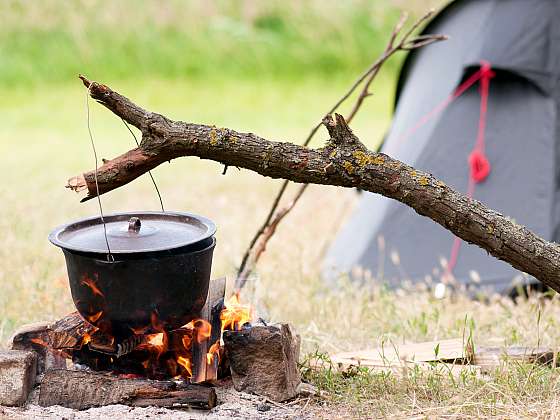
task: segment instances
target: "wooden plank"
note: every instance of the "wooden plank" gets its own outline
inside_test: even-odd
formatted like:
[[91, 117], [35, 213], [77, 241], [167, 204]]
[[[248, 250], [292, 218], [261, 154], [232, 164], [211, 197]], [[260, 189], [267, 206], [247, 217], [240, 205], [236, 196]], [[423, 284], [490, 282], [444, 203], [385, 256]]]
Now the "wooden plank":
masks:
[[472, 360], [473, 356], [470, 346], [465, 345], [462, 339], [449, 339], [436, 341], [396, 345], [392, 343], [388, 343], [381, 347], [373, 349], [340, 353], [331, 356], [332, 363], [339, 363], [343, 365], [366, 366], [401, 366], [403, 362], [411, 363], [418, 362], [452, 362], [464, 364]]
[[170, 408], [179, 405], [194, 406], [211, 409], [216, 405], [216, 394], [213, 388], [190, 384], [180, 384], [170, 381], [157, 381], [137, 379], [120, 378], [116, 375], [84, 371], [52, 370], [46, 373], [41, 384], [39, 394], [39, 405], [45, 407], [55, 405], [59, 405], [70, 408], [80, 410], [113, 404], [122, 404], [139, 407], [154, 406]]
[[530, 363], [535, 363], [548, 365], [551, 364], [556, 364], [556, 352], [549, 348], [543, 347], [534, 348], [528, 347], [521, 347], [513, 346], [511, 347], [480, 347], [475, 353], [473, 363], [487, 369], [501, 366], [505, 363], [509, 362]]

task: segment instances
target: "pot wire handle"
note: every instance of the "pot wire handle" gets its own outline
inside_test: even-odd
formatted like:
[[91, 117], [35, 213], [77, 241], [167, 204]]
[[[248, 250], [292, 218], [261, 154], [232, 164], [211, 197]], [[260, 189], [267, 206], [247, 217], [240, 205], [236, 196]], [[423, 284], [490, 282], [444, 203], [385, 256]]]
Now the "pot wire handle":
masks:
[[89, 101], [91, 84], [86, 91], [86, 102], [87, 126], [95, 161], [95, 168], [94, 177], [95, 181], [98, 204], [100, 212], [100, 218], [103, 224], [104, 236], [108, 252], [107, 259], [108, 262], [114, 262], [115, 260], [111, 252], [107, 234], [106, 222], [105, 222], [102, 205], [99, 193], [98, 176], [98, 159], [94, 140], [91, 128], [90, 121], [90, 114]]
[[[154, 186], [157, 196], [158, 196], [162, 212], [165, 212], [164, 206], [160, 192], [157, 184], [150, 170], [148, 173]], [[122, 117], [121, 120], [132, 136], [138, 148], [140, 145], [134, 133], [130, 127], [127, 123]]]

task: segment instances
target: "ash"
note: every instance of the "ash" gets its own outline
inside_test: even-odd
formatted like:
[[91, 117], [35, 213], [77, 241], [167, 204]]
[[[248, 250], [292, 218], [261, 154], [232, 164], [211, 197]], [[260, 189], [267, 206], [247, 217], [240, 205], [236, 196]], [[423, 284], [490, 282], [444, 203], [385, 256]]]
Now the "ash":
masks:
[[30, 403], [26, 408], [5, 407], [0, 405], [0, 419], [12, 419], [16, 420], [31, 419], [57, 419], [74, 420], [121, 419], [125, 420], [148, 419], [154, 418], [168, 420], [182, 419], [187, 420], [204, 419], [208, 420], [235, 419], [261, 420], [270, 419], [309, 419], [316, 417], [307, 406], [308, 399], [303, 399], [287, 404], [272, 403], [263, 397], [235, 391], [231, 384], [223, 385], [216, 388], [218, 404], [214, 409], [208, 411], [191, 409], [167, 409], [155, 407], [138, 408], [121, 405], [111, 405], [79, 411], [59, 406], [43, 407]]

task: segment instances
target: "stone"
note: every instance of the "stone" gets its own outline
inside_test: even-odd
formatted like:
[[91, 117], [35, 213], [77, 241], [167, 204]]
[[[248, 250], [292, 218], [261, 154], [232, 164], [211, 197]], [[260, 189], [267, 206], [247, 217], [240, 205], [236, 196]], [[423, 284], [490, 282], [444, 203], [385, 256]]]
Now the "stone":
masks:
[[37, 366], [37, 356], [33, 351], [13, 350], [0, 351], [0, 405], [11, 406], [19, 406], [24, 405], [35, 383]]
[[297, 365], [300, 349], [300, 340], [289, 324], [278, 324], [280, 325], [254, 326], [237, 331], [224, 331], [223, 337], [226, 356], [229, 360], [231, 373], [234, 386], [237, 391], [244, 391], [267, 397], [273, 401], [280, 402], [296, 397], [298, 392], [298, 386], [301, 381]]
[[302, 382], [298, 385], [297, 390], [297, 394], [301, 397], [314, 397], [320, 394], [318, 388], [311, 384], [303, 382]]

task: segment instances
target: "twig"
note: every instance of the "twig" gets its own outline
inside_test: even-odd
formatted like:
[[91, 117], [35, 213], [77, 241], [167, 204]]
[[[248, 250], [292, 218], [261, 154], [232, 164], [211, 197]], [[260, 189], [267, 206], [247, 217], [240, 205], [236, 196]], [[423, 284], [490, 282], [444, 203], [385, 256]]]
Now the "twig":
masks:
[[[384, 51], [380, 57], [357, 79], [349, 89], [330, 109], [326, 115], [334, 113], [354, 92], [363, 82], [363, 87], [351, 110], [346, 119], [349, 124], [360, 109], [365, 99], [371, 95], [369, 89], [383, 64], [398, 51], [407, 51], [425, 46], [448, 38], [443, 35], [421, 35], [411, 38], [410, 37], [421, 25], [432, 17], [435, 10], [431, 10], [415, 22], [397, 43], [397, 39], [409, 16], [404, 12], [394, 28]], [[256, 265], [260, 257], [266, 248], [268, 242], [274, 234], [280, 222], [295, 206], [307, 188], [307, 184], [300, 186], [294, 198], [286, 207], [275, 213], [290, 181], [285, 180], [275, 198], [264, 222], [256, 232], [244, 254], [238, 273], [235, 286], [237, 291], [244, 287], [248, 277]], [[307, 147], [322, 124], [321, 122], [312, 128], [303, 145]]]
[[309, 184], [303, 184], [299, 189], [294, 198], [288, 205], [280, 210], [275, 214], [274, 218], [265, 228], [262, 234], [256, 239], [260, 238], [258, 245], [254, 250], [252, 260], [250, 265], [246, 265], [246, 269], [239, 274], [236, 283], [236, 290], [241, 289], [245, 284], [254, 266], [266, 249], [268, 242], [275, 232], [277, 227], [282, 220], [295, 206], [305, 191]]

